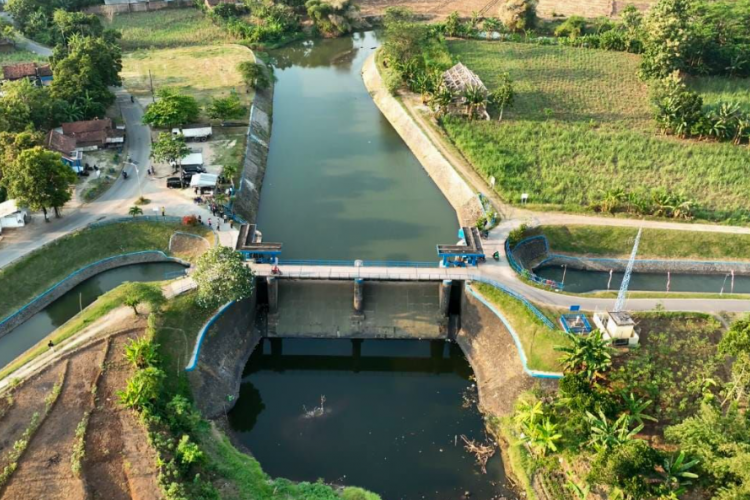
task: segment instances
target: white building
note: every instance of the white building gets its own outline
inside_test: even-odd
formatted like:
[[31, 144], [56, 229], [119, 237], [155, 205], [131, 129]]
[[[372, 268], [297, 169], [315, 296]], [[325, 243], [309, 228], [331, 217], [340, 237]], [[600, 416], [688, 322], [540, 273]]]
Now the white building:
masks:
[[25, 226], [28, 216], [27, 210], [19, 209], [14, 199], [0, 203], [0, 235], [2, 232], [3, 228], [16, 228]]
[[613, 345], [626, 345], [633, 346], [638, 344], [639, 340], [639, 336], [635, 329], [635, 323], [630, 314], [623, 311], [616, 312], [610, 311], [611, 312], [594, 313], [593, 319], [596, 326], [602, 333], [604, 339], [611, 340]]

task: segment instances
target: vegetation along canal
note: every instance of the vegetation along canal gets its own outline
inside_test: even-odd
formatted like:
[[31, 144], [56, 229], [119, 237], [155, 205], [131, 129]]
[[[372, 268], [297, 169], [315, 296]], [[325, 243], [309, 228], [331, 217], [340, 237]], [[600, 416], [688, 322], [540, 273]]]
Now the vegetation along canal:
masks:
[[322, 477], [326, 482], [361, 486], [376, 492], [386, 499], [460, 499], [468, 491], [473, 499], [485, 500], [508, 495], [499, 452], [487, 463], [487, 474], [482, 474], [473, 456], [464, 450], [461, 435], [480, 441], [486, 440], [482, 418], [471, 401], [476, 398], [470, 367], [458, 346], [443, 341], [274, 339], [262, 341], [251, 357], [245, 370], [238, 403], [229, 414], [229, 424], [270, 475], [312, 481]]
[[160, 281], [179, 272], [184, 272], [185, 267], [176, 263], [147, 263], [145, 264], [136, 264], [109, 270], [93, 277], [81, 283], [6, 335], [0, 338], [0, 368], [4, 367], [14, 359], [76, 315], [80, 310], [93, 302], [101, 295], [127, 281], [134, 282]]
[[[731, 274], [691, 274], [671, 273], [668, 277], [667, 273], [632, 273], [629, 290], [636, 291], [715, 293], [750, 293], [750, 277], [737, 275], [732, 279]], [[579, 293], [606, 290], [610, 277], [609, 272], [584, 270], [564, 269], [560, 266], [544, 266], [534, 272], [542, 278], [560, 281], [564, 278], [564, 286], [566, 292]], [[623, 272], [613, 272], [609, 290], [619, 290], [623, 276]], [[669, 290], [666, 289], [669, 282]]]
[[336, 39], [307, 41], [272, 52], [276, 78], [273, 114], [273, 129], [267, 169], [263, 183], [258, 221], [265, 240], [284, 243], [283, 257], [289, 259], [437, 260], [435, 244], [455, 242], [458, 224], [455, 212], [402, 140], [376, 107], [365, 88], [360, 72], [364, 61], [379, 43], [373, 32]]

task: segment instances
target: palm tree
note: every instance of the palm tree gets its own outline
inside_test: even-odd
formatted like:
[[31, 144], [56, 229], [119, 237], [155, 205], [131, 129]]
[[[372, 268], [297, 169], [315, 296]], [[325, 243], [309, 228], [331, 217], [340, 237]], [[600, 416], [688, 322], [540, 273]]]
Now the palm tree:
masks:
[[143, 210], [138, 206], [136, 205], [132, 205], [134, 206], [131, 206], [128, 213], [135, 218], [136, 216], [141, 215], [143, 214]]
[[670, 492], [677, 496], [681, 495], [685, 491], [686, 487], [692, 483], [691, 479], [697, 479], [699, 476], [689, 470], [700, 462], [698, 460], [686, 461], [686, 456], [684, 451], [680, 451], [678, 455], [665, 460], [663, 466], [664, 471], [661, 475], [664, 484]]
[[434, 112], [437, 118], [439, 118], [445, 114], [453, 100], [453, 95], [449, 89], [445, 85], [441, 85], [432, 95], [430, 99], [430, 105]]
[[623, 399], [627, 408], [627, 413], [629, 424], [637, 423], [638, 424], [643, 425], [645, 420], [657, 422], [657, 419], [649, 415], [643, 413], [652, 403], [652, 401], [638, 398], [631, 393], [627, 394], [623, 394]]
[[487, 95], [485, 90], [478, 86], [470, 85], [463, 90], [462, 96], [467, 107], [467, 113], [469, 117], [469, 120], [473, 120], [476, 109], [485, 106], [487, 102]]
[[614, 422], [609, 421], [600, 409], [597, 416], [587, 411], [586, 415], [590, 428], [590, 437], [589, 444], [593, 446], [597, 451], [608, 450], [612, 449], [630, 440], [643, 429], [643, 425], [640, 425], [631, 430], [629, 428], [629, 419], [627, 414], [623, 414]]
[[595, 382], [612, 364], [611, 355], [610, 341], [603, 338], [602, 332], [595, 330], [586, 336], [582, 335], [569, 335], [573, 345], [567, 346], [558, 346], [554, 349], [566, 354], [561, 359], [564, 368], [568, 371], [585, 374], [589, 381]]
[[530, 445], [534, 448], [540, 451], [541, 455], [545, 456], [548, 451], [557, 452], [557, 447], [556, 442], [562, 438], [562, 434], [557, 432], [557, 425], [552, 423], [549, 417], [546, 417], [543, 422], [537, 422], [532, 426], [530, 435], [527, 439]]

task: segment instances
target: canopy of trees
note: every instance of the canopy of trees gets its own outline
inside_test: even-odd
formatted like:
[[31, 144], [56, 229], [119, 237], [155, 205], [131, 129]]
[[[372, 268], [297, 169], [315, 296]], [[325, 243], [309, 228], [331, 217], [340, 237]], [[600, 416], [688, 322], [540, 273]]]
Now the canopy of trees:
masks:
[[143, 123], [159, 128], [170, 128], [185, 125], [197, 121], [200, 114], [200, 108], [195, 98], [191, 96], [181, 94], [174, 89], [168, 88], [163, 88], [157, 92], [159, 100], [149, 106], [144, 114], [143, 119]]

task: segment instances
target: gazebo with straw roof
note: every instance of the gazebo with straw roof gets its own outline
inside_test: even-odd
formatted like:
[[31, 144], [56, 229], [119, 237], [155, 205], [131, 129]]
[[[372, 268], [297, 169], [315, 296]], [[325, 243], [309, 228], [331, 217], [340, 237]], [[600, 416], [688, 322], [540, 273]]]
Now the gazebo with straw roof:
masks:
[[[470, 88], [478, 88], [486, 97], [488, 90], [480, 78], [466, 66], [460, 62], [455, 65], [443, 73], [442, 78], [444, 84], [453, 96], [453, 103], [450, 108], [451, 113], [467, 113], [466, 100], [463, 93]], [[478, 114], [488, 119], [489, 116], [486, 110], [486, 106], [482, 105], [477, 107]]]

